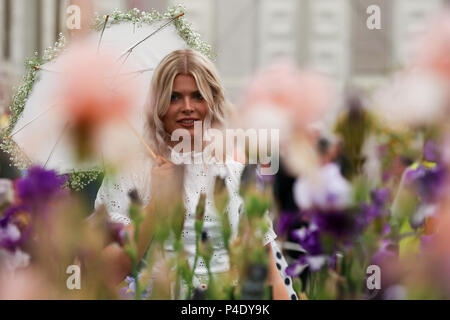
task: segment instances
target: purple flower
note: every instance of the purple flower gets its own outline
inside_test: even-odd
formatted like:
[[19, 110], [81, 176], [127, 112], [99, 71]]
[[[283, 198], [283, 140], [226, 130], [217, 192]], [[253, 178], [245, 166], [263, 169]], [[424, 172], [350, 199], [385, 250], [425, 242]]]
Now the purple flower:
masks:
[[10, 250], [14, 250], [22, 245], [29, 237], [31, 230], [30, 225], [29, 227], [27, 218], [28, 212], [28, 207], [24, 205], [19, 205], [15, 206], [11, 206], [4, 212], [3, 216], [0, 220], [0, 234], [2, 229], [5, 230], [13, 225], [15, 227], [20, 231], [20, 238], [12, 237], [4, 238], [3, 241], [0, 241], [0, 246]]
[[382, 175], [382, 181], [383, 183], [387, 183], [390, 178], [391, 178], [392, 174], [389, 172], [383, 172]]
[[317, 255], [313, 256], [305, 256], [305, 258], [304, 258], [307, 264], [312, 272], [316, 272], [320, 270], [325, 264], [327, 260], [327, 256], [323, 255]]
[[437, 200], [441, 196], [443, 192], [443, 188], [445, 181], [446, 177], [446, 173], [445, 169], [441, 164], [437, 164], [427, 167], [421, 164], [414, 168], [409, 168], [405, 175], [405, 182], [408, 184], [413, 186], [416, 190], [421, 199], [426, 202], [433, 202]]
[[361, 231], [374, 221], [373, 220], [382, 216], [387, 216], [390, 212], [384, 208], [387, 201], [388, 201], [390, 194], [388, 189], [385, 188], [381, 189], [376, 189], [371, 191], [371, 203], [367, 204], [365, 203], [361, 204], [360, 209], [356, 217], [355, 216], [357, 228]]
[[324, 266], [328, 259], [326, 255], [306, 255], [301, 257], [295, 262], [286, 268], [286, 275], [293, 277], [299, 277], [308, 266], [311, 272], [316, 272], [320, 270]]
[[426, 169], [425, 167], [421, 165], [417, 165], [417, 167], [410, 167], [406, 169], [405, 174], [405, 181], [407, 184], [411, 184], [415, 182], [415, 180], [416, 180], [422, 177], [425, 173]]
[[8, 224], [4, 227], [1, 227], [0, 230], [0, 242], [4, 248], [3, 243], [6, 241], [17, 241], [20, 237], [20, 232], [18, 228], [14, 225], [12, 224]]
[[[381, 245], [377, 252], [372, 256], [370, 264], [376, 265], [380, 268], [382, 276], [381, 277], [381, 286], [382, 290], [392, 286], [398, 283], [401, 278], [403, 273], [401, 267], [398, 260], [398, 249], [397, 245], [392, 242], [388, 239], [384, 239], [386, 240], [382, 240]], [[380, 294], [383, 295], [382, 291]]]
[[11, 251], [7, 250], [2, 250], [0, 247], [0, 269], [4, 270], [5, 269], [10, 272], [13, 272], [18, 269], [24, 268], [28, 266], [30, 262], [30, 256], [26, 253], [19, 249]]
[[382, 188], [380, 189], [376, 189], [371, 191], [371, 199], [373, 204], [379, 207], [383, 207], [388, 200], [389, 200], [390, 192], [388, 188]]
[[125, 243], [126, 237], [126, 233], [125, 228], [123, 223], [108, 222], [108, 229], [113, 241], [117, 242], [122, 247]]
[[0, 226], [0, 248], [6, 249], [7, 250], [11, 252], [13, 252], [18, 248], [21, 243], [21, 233], [19, 229], [16, 225], [10, 223], [5, 226]]
[[128, 285], [122, 288], [121, 287], [120, 294], [121, 298], [126, 299], [131, 299], [135, 297], [136, 287], [136, 283], [134, 278], [129, 276], [127, 276], [125, 280], [127, 284]]
[[424, 159], [427, 161], [433, 162], [437, 162], [440, 160], [440, 156], [438, 147], [437, 146], [433, 141], [429, 140], [425, 143], [423, 153], [424, 151]]
[[58, 176], [55, 171], [49, 171], [36, 166], [30, 168], [26, 176], [15, 181], [15, 185], [18, 197], [25, 203], [36, 204], [42, 204], [52, 197], [62, 193], [62, 187], [67, 180], [67, 176]]
[[312, 224], [307, 228], [303, 228], [292, 231], [292, 237], [306, 250], [309, 255], [318, 255], [322, 253], [322, 246], [321, 246], [319, 229], [316, 224]]
[[306, 225], [307, 223], [304, 219], [302, 214], [300, 213], [302, 212], [294, 211], [282, 211], [278, 220], [275, 226], [276, 228], [276, 233], [279, 235], [284, 235], [290, 232], [292, 229], [301, 227], [302, 225]]
[[4, 227], [10, 222], [14, 215], [18, 214], [22, 212], [27, 212], [29, 207], [23, 204], [21, 204], [19, 205], [11, 206], [4, 211], [3, 216], [0, 220], [0, 227]]
[[307, 210], [315, 208], [326, 210], [334, 209], [334, 210], [347, 208], [351, 204], [352, 196], [352, 185], [341, 175], [339, 167], [335, 163], [330, 163], [325, 165], [317, 172], [315, 177], [304, 177], [298, 178], [294, 184], [293, 189], [294, 200], [299, 208], [303, 210]]
[[[125, 280], [127, 284], [126, 286], [121, 288], [119, 294], [122, 299], [134, 299], [136, 294], [136, 279], [130, 276], [127, 276]], [[149, 299], [151, 295], [152, 290], [153, 280], [151, 280], [149, 284], [145, 290], [141, 293], [141, 299]], [[138, 279], [141, 279], [142, 274], [138, 274]]]
[[328, 263], [329, 268], [336, 270], [338, 265], [338, 261], [342, 261], [343, 256], [342, 253], [338, 252], [334, 252], [330, 257]]
[[305, 269], [307, 267], [306, 260], [305, 262], [303, 258], [303, 261], [297, 261], [293, 263], [285, 269], [286, 275], [290, 276], [291, 277], [299, 277]]
[[419, 180], [419, 184], [418, 186], [419, 190], [419, 194], [424, 201], [431, 202], [439, 198], [442, 193], [442, 187], [445, 181], [445, 169], [440, 165], [436, 165], [435, 167], [428, 170], [426, 170], [425, 174]]
[[377, 252], [372, 256], [371, 263], [380, 266], [386, 265], [388, 264], [397, 258], [398, 254], [397, 251], [390, 240], [386, 239], [382, 241], [381, 245]]
[[358, 226], [363, 229], [364, 228], [368, 226], [373, 220], [381, 215], [381, 211], [382, 209], [375, 205], [362, 204], [361, 207], [361, 211], [356, 218]]
[[351, 212], [346, 211], [334, 210], [329, 211], [317, 211], [313, 216], [313, 221], [323, 233], [326, 233], [331, 235], [335, 238], [339, 240], [346, 240], [353, 239], [356, 234], [359, 230], [357, 222], [354, 216]]
[[383, 228], [382, 233], [383, 236], [387, 236], [391, 231], [391, 226], [387, 223], [385, 223]]
[[427, 251], [434, 246], [435, 236], [435, 235], [431, 234], [433, 235], [424, 235], [420, 237], [420, 248], [421, 252], [425, 252]]
[[417, 229], [424, 226], [425, 224], [426, 218], [434, 216], [439, 209], [438, 205], [434, 204], [423, 203], [419, 205], [417, 209], [414, 213], [410, 218], [410, 224], [412, 228]]

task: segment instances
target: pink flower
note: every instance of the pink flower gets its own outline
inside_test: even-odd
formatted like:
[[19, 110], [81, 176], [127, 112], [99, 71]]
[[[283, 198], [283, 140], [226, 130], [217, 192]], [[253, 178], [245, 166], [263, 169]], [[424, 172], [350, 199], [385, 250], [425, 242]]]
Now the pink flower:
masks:
[[449, 80], [450, 80], [450, 11], [449, 9], [436, 18], [428, 30], [418, 42], [418, 46], [417, 63], [421, 66], [426, 68]]
[[117, 61], [117, 54], [111, 53], [97, 53], [95, 46], [78, 43], [68, 49], [65, 55], [61, 57], [60, 66], [61, 73], [63, 74], [60, 84], [61, 91], [60, 93], [66, 115], [71, 120], [76, 123], [91, 124], [101, 125], [106, 122], [119, 118], [128, 113], [133, 106], [137, 95], [136, 88], [136, 83], [131, 76], [124, 77], [125, 68], [121, 69], [121, 63]]
[[[255, 77], [244, 94], [243, 102], [244, 112], [254, 116], [261, 109], [273, 108], [275, 112], [283, 114], [285, 118], [281, 120], [285, 121], [286, 117], [294, 129], [304, 129], [309, 125], [321, 119], [327, 110], [333, 102], [334, 89], [328, 79], [317, 73], [310, 71], [302, 71], [297, 68], [296, 65], [288, 61], [279, 61], [261, 72]], [[272, 127], [269, 122], [266, 127]]]
[[[69, 130], [76, 147], [76, 152], [79, 160], [95, 156], [99, 158], [103, 157], [106, 163], [123, 163], [126, 156], [136, 153], [136, 146], [140, 147], [139, 142], [128, 126], [128, 122], [133, 123], [142, 106], [142, 94], [147, 89], [143, 79], [136, 74], [133, 57], [129, 57], [123, 64], [123, 59], [119, 61], [120, 53], [103, 49], [99, 54], [97, 48], [88, 42], [81, 42], [69, 47], [57, 61], [55, 66], [50, 65], [47, 67], [60, 71], [59, 81], [56, 85], [56, 100], [61, 106], [59, 114], [64, 123], [70, 123]], [[98, 150], [103, 150], [100, 156]]]
[[384, 123], [395, 128], [407, 128], [411, 126], [416, 126], [432, 124], [445, 118], [444, 116], [446, 97], [446, 91], [445, 87], [441, 81], [429, 72], [418, 69], [407, 69], [394, 74], [387, 83], [374, 92], [371, 99], [373, 111], [381, 118]]

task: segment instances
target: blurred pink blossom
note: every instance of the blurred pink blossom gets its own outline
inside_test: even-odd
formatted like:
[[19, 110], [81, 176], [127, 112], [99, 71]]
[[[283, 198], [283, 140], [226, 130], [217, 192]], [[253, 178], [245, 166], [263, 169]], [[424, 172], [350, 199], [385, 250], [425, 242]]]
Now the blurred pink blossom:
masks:
[[[284, 115], [283, 120], [288, 119], [290, 126], [294, 129], [306, 129], [307, 126], [321, 119], [325, 114], [327, 110], [333, 102], [334, 93], [334, 89], [331, 83], [326, 77], [311, 71], [300, 71], [295, 64], [289, 61], [279, 61], [261, 72], [252, 80], [245, 93], [242, 103], [244, 107], [244, 113], [252, 116], [252, 121], [257, 114], [259, 109], [267, 109], [268, 106], [275, 109], [274, 111]], [[261, 114], [261, 119], [268, 118]], [[272, 127], [269, 122], [266, 127]], [[265, 126], [264, 123], [259, 126]]]
[[14, 273], [10, 272], [4, 272], [0, 273], [0, 300], [29, 300], [54, 299], [58, 296], [54, 286], [44, 277], [44, 273], [30, 267], [22, 269], [14, 271]]
[[397, 128], [435, 123], [443, 118], [445, 110], [446, 94], [445, 84], [429, 72], [415, 68], [416, 69], [408, 69], [394, 73], [388, 81], [374, 92], [371, 98], [372, 106], [373, 110], [386, 124]]
[[447, 10], [438, 16], [430, 26], [430, 27], [418, 41], [417, 63], [421, 66], [431, 70], [436, 73], [450, 80], [450, 10]]
[[56, 98], [61, 104], [60, 113], [63, 123], [70, 123], [71, 136], [74, 140], [79, 159], [85, 159], [94, 155], [98, 157], [101, 151], [103, 159], [108, 163], [120, 164], [126, 162], [130, 155], [135, 153], [140, 147], [138, 139], [132, 134], [129, 125], [139, 112], [141, 105], [141, 95], [147, 87], [142, 78], [138, 77], [132, 58], [118, 60], [120, 54], [112, 50], [103, 50], [97, 53], [97, 48], [88, 42], [79, 42], [68, 48], [57, 62], [57, 66], [51, 66], [47, 68], [57, 68], [61, 74], [56, 90]]
[[117, 61], [117, 56], [111, 52], [107, 52], [97, 53], [95, 46], [82, 43], [77, 43], [72, 46], [61, 59], [60, 69], [63, 76], [60, 83], [60, 94], [66, 114], [74, 123], [95, 124], [101, 125], [112, 120], [116, 120], [129, 112], [136, 102], [137, 92], [137, 87], [136, 82], [132, 76], [125, 76], [126, 69], [121, 67], [121, 63]]

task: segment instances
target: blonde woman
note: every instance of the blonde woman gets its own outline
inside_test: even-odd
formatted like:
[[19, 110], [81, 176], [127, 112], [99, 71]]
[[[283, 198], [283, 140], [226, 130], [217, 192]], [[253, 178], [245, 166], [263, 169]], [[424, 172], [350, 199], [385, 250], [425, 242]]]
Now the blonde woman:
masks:
[[[175, 51], [164, 58], [156, 69], [152, 80], [148, 120], [148, 138], [158, 156], [156, 161], [145, 155], [140, 155], [133, 166], [133, 170], [114, 179], [105, 179], [97, 195], [96, 206], [105, 205], [112, 220], [129, 224], [128, 209], [130, 202], [128, 194], [132, 189], [137, 190], [141, 200], [147, 206], [153, 199], [164, 196], [163, 191], [172, 182], [177, 180], [179, 172], [175, 163], [184, 163], [183, 191], [184, 203], [186, 211], [182, 235], [184, 245], [192, 268], [195, 253], [195, 236], [194, 223], [196, 206], [202, 193], [206, 195], [205, 218], [204, 229], [211, 241], [220, 243], [220, 220], [214, 207], [212, 196], [216, 177], [224, 179], [229, 194], [228, 215], [233, 236], [236, 236], [242, 200], [239, 194], [240, 179], [245, 165], [228, 156], [213, 163], [206, 164], [200, 159], [206, 143], [196, 144], [193, 140], [198, 139], [204, 142], [205, 134], [196, 132], [196, 123], [202, 123], [204, 131], [210, 128], [225, 128], [230, 109], [216, 70], [212, 62], [198, 52], [187, 49]], [[270, 254], [269, 281], [273, 288], [273, 299], [295, 299], [296, 295], [292, 288], [291, 279], [284, 274], [286, 264], [275, 241], [276, 236], [271, 227], [264, 237], [264, 245], [268, 247]], [[111, 245], [105, 249], [104, 255], [115, 267], [116, 280], [121, 281], [131, 270], [130, 262], [126, 254], [116, 245]], [[213, 275], [229, 271], [229, 258], [224, 246], [215, 248], [210, 267]], [[175, 133], [182, 131], [189, 140], [192, 152], [181, 152], [177, 148], [178, 141], [172, 141]], [[139, 242], [139, 256], [142, 257], [151, 240], [143, 231]], [[205, 264], [200, 258], [194, 273], [200, 279], [208, 273]], [[165, 248], [169, 253], [172, 249], [170, 243]]]

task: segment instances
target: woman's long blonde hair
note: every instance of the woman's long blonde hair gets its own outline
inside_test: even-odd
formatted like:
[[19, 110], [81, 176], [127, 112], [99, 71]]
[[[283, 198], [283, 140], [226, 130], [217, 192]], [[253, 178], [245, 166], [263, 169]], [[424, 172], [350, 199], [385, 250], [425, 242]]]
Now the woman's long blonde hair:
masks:
[[209, 111], [203, 126], [204, 130], [209, 127], [225, 127], [228, 116], [231, 106], [225, 97], [223, 88], [216, 69], [214, 65], [210, 60], [199, 53], [189, 49], [173, 51], [162, 60], [155, 71], [152, 80], [150, 95], [150, 101], [148, 119], [148, 133], [150, 141], [156, 152], [162, 155], [168, 155], [168, 149], [167, 144], [170, 137], [165, 131], [162, 119], [169, 108], [174, 80], [177, 75], [182, 74], [189, 74], [193, 76], [201, 94], [207, 102]]

